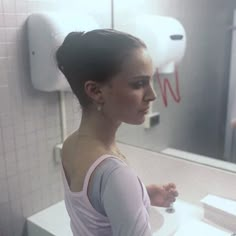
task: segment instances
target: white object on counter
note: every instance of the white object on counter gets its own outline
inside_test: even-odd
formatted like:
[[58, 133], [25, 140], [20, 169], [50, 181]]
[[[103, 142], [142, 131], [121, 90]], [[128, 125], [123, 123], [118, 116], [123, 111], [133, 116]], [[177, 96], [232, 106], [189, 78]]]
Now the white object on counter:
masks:
[[194, 220], [186, 222], [186, 224], [182, 224], [178, 231], [173, 235], [175, 236], [197, 236], [228, 236], [230, 235], [229, 232], [226, 232], [219, 229], [203, 222], [197, 220]]
[[225, 228], [234, 232], [236, 231], [236, 201], [231, 200], [216, 196], [212, 195], [208, 195], [200, 201], [203, 203], [204, 211], [204, 217], [205, 219], [213, 222]]

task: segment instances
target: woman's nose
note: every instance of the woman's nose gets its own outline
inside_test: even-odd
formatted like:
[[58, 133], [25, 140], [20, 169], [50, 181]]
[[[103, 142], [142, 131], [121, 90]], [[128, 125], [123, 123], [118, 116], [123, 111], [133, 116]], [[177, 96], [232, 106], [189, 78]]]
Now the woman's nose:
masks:
[[147, 101], [154, 101], [155, 100], [157, 96], [152, 84], [150, 84], [146, 94], [145, 99]]

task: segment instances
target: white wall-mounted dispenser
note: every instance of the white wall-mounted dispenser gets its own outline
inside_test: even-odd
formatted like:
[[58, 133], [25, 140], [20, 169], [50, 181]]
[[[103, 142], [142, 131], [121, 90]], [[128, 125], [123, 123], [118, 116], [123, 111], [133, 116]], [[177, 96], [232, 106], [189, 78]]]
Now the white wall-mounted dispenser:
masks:
[[175, 65], [181, 61], [184, 55], [186, 47], [186, 33], [181, 23], [177, 20], [173, 18], [169, 17], [154, 15], [141, 15], [129, 20], [125, 26], [123, 26], [118, 30], [124, 31], [131, 34], [136, 36], [144, 41], [147, 46], [153, 60], [154, 67], [158, 69], [159, 73], [173, 73], [175, 69]]
[[48, 92], [53, 91], [71, 91], [70, 87], [63, 74], [58, 70], [55, 58], [55, 53], [58, 47], [60, 46], [67, 34], [73, 31], [87, 31], [99, 28], [98, 24], [91, 16], [79, 14], [75, 15], [63, 13], [59, 14], [53, 13], [36, 13], [29, 16], [27, 23], [28, 37], [29, 48], [30, 68], [31, 78], [34, 88], [39, 90]]

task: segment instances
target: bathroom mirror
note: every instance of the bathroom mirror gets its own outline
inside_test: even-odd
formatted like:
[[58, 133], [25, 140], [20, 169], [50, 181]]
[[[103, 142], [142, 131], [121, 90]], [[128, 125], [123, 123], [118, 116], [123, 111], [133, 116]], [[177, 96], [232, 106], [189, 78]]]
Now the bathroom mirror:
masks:
[[[236, 1], [232, 0], [202, 0], [198, 1], [188, 0], [148, 0], [130, 1], [130, 7], [132, 4], [132, 11], [126, 7], [128, 1], [122, 1], [114, 0], [114, 29], [120, 29], [124, 26], [126, 17], [136, 16], [141, 13], [146, 14], [154, 14], [172, 17], [180, 21], [184, 27], [187, 35], [187, 45], [185, 55], [183, 59], [177, 68], [177, 72], [179, 85], [179, 95], [180, 101], [175, 101], [174, 97], [169, 88], [166, 89], [166, 105], [164, 102], [163, 93], [157, 80], [157, 76], [154, 76], [153, 82], [157, 93], [157, 98], [153, 105], [153, 112], [160, 112], [160, 120], [159, 124], [148, 129], [143, 126], [135, 126], [123, 124], [118, 133], [117, 139], [121, 142], [158, 152], [164, 152], [168, 154], [191, 159], [196, 162], [209, 163], [214, 166], [218, 159], [227, 163], [236, 163], [236, 132], [230, 124], [230, 122], [233, 117], [233, 112], [236, 117], [236, 109], [233, 111], [233, 105], [236, 107], [236, 98], [232, 98], [236, 92], [236, 72], [233, 65], [236, 64], [236, 57], [233, 52], [236, 47], [236, 39], [233, 40], [233, 35], [236, 34], [236, 20], [233, 28], [234, 14], [234, 9], [236, 9]], [[161, 75], [162, 86], [165, 78], [168, 79], [170, 86], [177, 97], [176, 80], [176, 74]]]

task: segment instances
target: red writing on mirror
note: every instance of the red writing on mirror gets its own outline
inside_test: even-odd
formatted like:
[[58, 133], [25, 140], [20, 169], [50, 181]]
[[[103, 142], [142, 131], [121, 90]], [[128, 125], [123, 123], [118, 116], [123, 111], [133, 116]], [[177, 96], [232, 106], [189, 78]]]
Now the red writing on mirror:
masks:
[[174, 100], [175, 102], [179, 103], [181, 99], [180, 95], [179, 84], [179, 78], [178, 74], [177, 67], [175, 67], [174, 78], [175, 76], [175, 92], [168, 78], [164, 77], [165, 78], [160, 78], [162, 77], [158, 70], [156, 72], [154, 76], [154, 78], [155, 76], [159, 85], [162, 97], [163, 102], [166, 108], [168, 105], [167, 93], [167, 89], [169, 90], [170, 94]]

